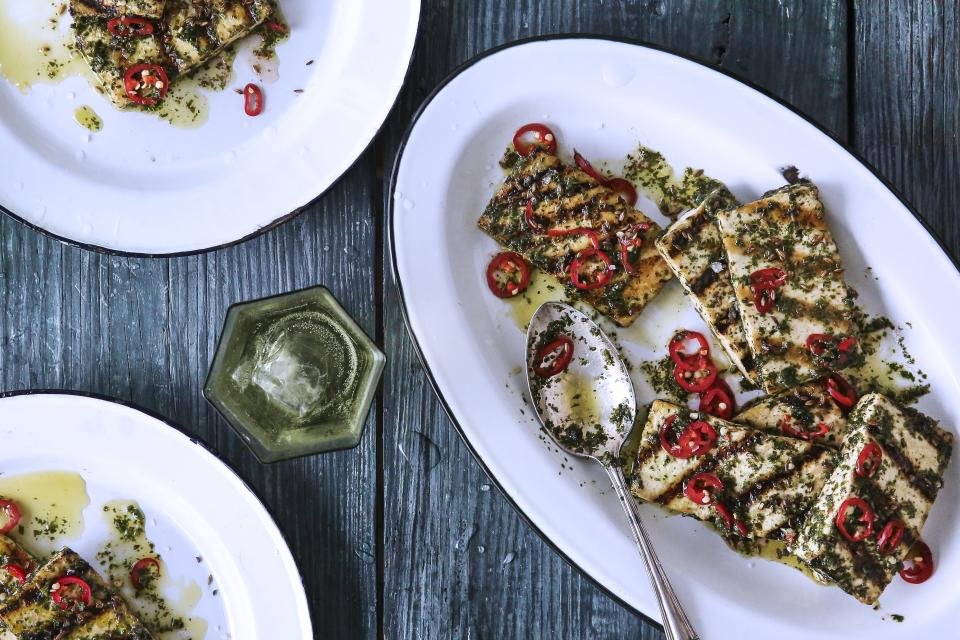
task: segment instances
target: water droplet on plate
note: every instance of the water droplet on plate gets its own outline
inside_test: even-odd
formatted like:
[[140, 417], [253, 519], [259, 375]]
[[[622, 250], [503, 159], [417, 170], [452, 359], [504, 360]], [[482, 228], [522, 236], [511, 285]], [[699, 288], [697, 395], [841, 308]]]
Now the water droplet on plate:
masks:
[[490, 485], [485, 483], [480, 486], [480, 490], [483, 492], [487, 492], [490, 491]]
[[508, 552], [504, 557], [501, 563], [504, 567], [505, 566], [509, 564], [514, 560], [515, 556], [516, 555], [512, 552]]
[[485, 553], [485, 548], [482, 544], [477, 547], [477, 551], [480, 555], [481, 554]]
[[606, 63], [601, 66], [601, 72], [604, 83], [612, 87], [620, 87], [624, 86], [632, 81], [635, 75], [634, 69], [631, 65], [622, 64]]
[[404, 199], [402, 205], [404, 209], [409, 210], [413, 209], [415, 205], [413, 201], [409, 199]]

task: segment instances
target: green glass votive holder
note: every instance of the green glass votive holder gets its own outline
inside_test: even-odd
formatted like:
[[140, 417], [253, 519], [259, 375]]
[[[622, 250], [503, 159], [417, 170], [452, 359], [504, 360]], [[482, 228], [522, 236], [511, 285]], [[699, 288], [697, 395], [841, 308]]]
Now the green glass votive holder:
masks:
[[229, 309], [203, 391], [205, 397], [221, 414], [261, 461], [267, 463], [312, 454], [349, 448], [357, 445], [386, 360], [383, 354], [324, 286], [317, 286], [285, 294], [234, 304]]

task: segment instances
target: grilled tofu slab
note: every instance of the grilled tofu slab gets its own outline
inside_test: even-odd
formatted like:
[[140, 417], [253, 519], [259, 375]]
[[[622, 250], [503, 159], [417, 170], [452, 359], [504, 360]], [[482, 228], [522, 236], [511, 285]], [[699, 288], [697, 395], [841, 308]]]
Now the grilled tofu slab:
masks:
[[695, 208], [680, 217], [658, 237], [655, 244], [667, 264], [690, 296], [696, 309], [712, 331], [732, 362], [746, 378], [755, 384], [760, 384], [759, 374], [754, 366], [753, 357], [741, 324], [740, 313], [729, 272], [725, 250], [716, 221], [716, 211], [738, 205], [735, 198], [723, 187], [712, 193]]
[[[641, 439], [630, 481], [631, 492], [640, 499], [661, 504], [671, 510], [711, 522], [726, 534], [724, 522], [714, 507], [697, 504], [684, 495], [685, 487], [692, 477], [701, 472], [713, 473], [723, 482], [724, 488], [719, 499], [736, 519], [741, 520], [746, 527], [746, 537], [792, 541], [803, 519], [833, 468], [835, 454], [830, 449], [802, 440], [777, 436], [701, 414], [693, 419], [688, 408], [657, 399], [651, 406]], [[668, 442], [676, 442], [677, 435], [694, 419], [704, 420], [716, 430], [718, 437], [712, 448], [703, 455], [684, 459], [672, 457], [662, 446], [659, 433], [671, 416], [677, 416], [669, 426]]]
[[842, 445], [848, 429], [848, 422], [844, 412], [831, 397], [827, 391], [825, 379], [821, 378], [778, 393], [760, 398], [744, 407], [732, 420], [732, 422], [786, 437], [797, 437], [796, 434], [808, 434], [816, 432], [819, 425], [824, 424], [828, 430], [824, 436], [815, 438], [818, 444], [836, 448]]
[[183, 74], [205, 63], [218, 54], [229, 44], [250, 33], [271, 15], [272, 5], [266, 0], [168, 0], [165, 14], [167, 50], [178, 72]]
[[[809, 336], [817, 334], [828, 336], [837, 343], [848, 337], [856, 338], [855, 313], [852, 297], [844, 281], [840, 256], [826, 220], [818, 189], [811, 183], [798, 183], [770, 192], [760, 199], [742, 206], [718, 212], [717, 219], [727, 257], [734, 290], [748, 344], [761, 375], [763, 387], [768, 393], [774, 393], [823, 374], [827, 365], [836, 369], [856, 364], [861, 357], [855, 341], [842, 355], [837, 349], [825, 349], [822, 358], [815, 356], [807, 344]], [[775, 293], [773, 307], [765, 313], [758, 310], [751, 287], [751, 275], [767, 267], [785, 271], [786, 281]]]
[[149, 36], [135, 37], [122, 37], [111, 34], [107, 27], [108, 20], [118, 15], [105, 10], [103, 5], [90, 0], [70, 0], [70, 4], [77, 49], [88, 63], [99, 81], [106, 97], [120, 109], [135, 107], [127, 95], [124, 79], [127, 70], [139, 64], [156, 64], [162, 66], [169, 76], [173, 78], [173, 67], [166, 53], [160, 30]]
[[[952, 454], [953, 436], [941, 428], [935, 421], [912, 409], [901, 407], [881, 394], [868, 394], [861, 399], [849, 417], [850, 426], [838, 463], [800, 530], [793, 552], [809, 566], [864, 603], [874, 604], [900, 567], [912, 544], [918, 539], [930, 509], [943, 483], [943, 476]], [[850, 541], [841, 534], [835, 522], [842, 505], [850, 496], [862, 499], [874, 511], [873, 536], [858, 542]], [[883, 554], [878, 550], [877, 536], [886, 524], [895, 518], [905, 525], [901, 543], [891, 554]], [[883, 454], [874, 474], [857, 475], [858, 459], [866, 446], [876, 444]], [[857, 535], [851, 518], [848, 532]]]
[[[621, 326], [629, 326], [671, 277], [671, 272], [652, 243], [661, 228], [641, 212], [625, 204], [617, 194], [580, 169], [563, 163], [557, 156], [544, 150], [537, 150], [514, 166], [479, 218], [479, 227], [505, 247], [521, 254], [534, 266], [553, 276], [565, 286], [569, 294], [586, 302]], [[591, 290], [577, 289], [571, 283], [571, 265], [580, 251], [592, 249], [591, 239], [585, 234], [551, 236], [546, 232], [579, 229], [588, 229], [598, 237], [600, 249], [611, 259], [612, 275], [605, 285]], [[625, 271], [620, 248], [623, 241], [635, 241], [639, 246], [630, 260], [633, 272]], [[534, 203], [533, 218], [538, 228], [532, 227], [524, 214], [529, 201]]]
[[119, 16], [133, 16], [149, 18], [156, 20], [162, 17], [166, 0], [98, 0], [97, 3], [102, 9], [104, 13], [110, 13]]
[[[12, 539], [0, 533], [0, 567], [10, 564], [18, 565], [28, 572], [33, 568], [34, 560], [30, 554]], [[4, 601], [20, 588], [20, 582], [8, 571], [0, 570], [0, 602]]]
[[[123, 599], [112, 591], [98, 574], [83, 559], [70, 549], [64, 549], [33, 573], [26, 584], [13, 596], [0, 605], [0, 626], [7, 634], [6, 640], [50, 640], [58, 639], [87, 640], [152, 640], [153, 636], [135, 617]], [[75, 610], [63, 610], [52, 600], [51, 591], [63, 576], [77, 576], [87, 582], [93, 592], [90, 606]]]

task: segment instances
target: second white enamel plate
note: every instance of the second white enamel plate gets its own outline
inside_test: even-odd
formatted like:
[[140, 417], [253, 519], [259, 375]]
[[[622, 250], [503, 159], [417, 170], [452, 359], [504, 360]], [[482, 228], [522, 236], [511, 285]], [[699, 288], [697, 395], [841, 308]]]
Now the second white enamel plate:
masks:
[[[955, 365], [960, 359], [960, 345], [952, 339], [960, 291], [960, 275], [940, 247], [898, 198], [854, 156], [813, 125], [784, 106], [736, 80], [688, 60], [650, 48], [608, 40], [560, 38], [520, 44], [477, 59], [449, 80], [427, 103], [409, 133], [394, 176], [390, 225], [395, 272], [410, 330], [436, 388], [469, 445], [516, 506], [569, 559], [630, 606], [656, 619], [658, 611], [624, 517], [601, 473], [586, 463], [566, 463], [545, 445], [524, 406], [522, 373], [524, 338], [509, 305], [489, 294], [483, 272], [497, 247], [475, 224], [503, 174], [496, 163], [519, 125], [544, 121], [558, 134], [561, 151], [568, 159], [574, 146], [588, 158], [618, 164], [641, 143], [663, 152], [675, 167], [696, 166], [726, 183], [744, 202], [784, 183], [778, 168], [795, 163], [820, 186], [851, 284], [860, 290], [862, 305], [871, 313], [884, 313], [902, 328], [905, 343], [929, 377], [933, 392], [918, 405], [953, 431], [960, 414], [960, 396]], [[960, 466], [954, 462], [923, 534], [937, 555], [937, 573], [925, 585], [911, 586], [895, 579], [875, 612], [834, 588], [818, 586], [793, 569], [762, 560], [742, 559], [700, 523], [647, 510], [649, 528], [670, 576], [704, 638], [754, 637], [759, 638], [942, 637], [951, 632], [960, 591], [960, 551], [955, 542], [960, 526]], [[671, 282], [630, 329], [614, 331], [633, 362], [664, 356], [666, 339], [679, 327], [707, 331], [676, 282]], [[656, 396], [639, 371], [633, 375], [641, 405]], [[650, 215], [657, 208], [642, 199], [639, 206]], [[536, 80], [516, 70], [536, 69]]]

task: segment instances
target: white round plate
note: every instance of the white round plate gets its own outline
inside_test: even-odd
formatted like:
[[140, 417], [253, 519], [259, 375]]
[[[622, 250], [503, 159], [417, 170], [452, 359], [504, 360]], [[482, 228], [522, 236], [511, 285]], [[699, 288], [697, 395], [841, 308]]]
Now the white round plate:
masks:
[[[412, 55], [419, 19], [421, 0], [279, 0], [291, 30], [290, 38], [278, 46], [279, 80], [265, 86], [265, 112], [256, 118], [244, 115], [242, 98], [233, 91], [256, 79], [248, 52], [259, 39], [247, 39], [234, 63], [234, 78], [223, 92], [202, 92], [209, 102], [209, 120], [197, 129], [178, 129], [150, 114], [119, 111], [98, 94], [85, 76], [73, 75], [56, 84], [36, 84], [25, 94], [0, 77], [0, 209], [34, 227], [71, 243], [122, 253], [164, 255], [196, 252], [237, 242], [278, 223], [318, 197], [353, 164], [379, 130], [400, 91]], [[74, 110], [89, 104], [104, 121], [103, 131], [91, 134], [74, 121]], [[34, 4], [3, 0], [0, 11], [29, 14], [38, 10]]]
[[[84, 514], [85, 534], [77, 541], [69, 541], [72, 548], [92, 563], [103, 538], [92, 531], [103, 518], [97, 511], [110, 500], [137, 500], [147, 517], [147, 535], [161, 551], [170, 575], [179, 581], [193, 581], [202, 587], [202, 597], [194, 612], [208, 623], [208, 637], [256, 640], [266, 638], [313, 639], [310, 615], [300, 576], [283, 536], [264, 507], [241, 478], [205, 448], [162, 420], [120, 403], [71, 394], [30, 393], [0, 398], [0, 467], [5, 477], [41, 471], [74, 471], [84, 478], [91, 501]], [[206, 581], [212, 575], [216, 595]]]
[[[486, 54], [457, 71], [425, 104], [407, 136], [394, 172], [389, 223], [395, 275], [411, 335], [447, 411], [483, 465], [530, 522], [572, 562], [628, 605], [653, 618], [659, 615], [633, 539], [601, 469], [583, 461], [566, 461], [544, 442], [522, 398], [524, 335], [511, 317], [509, 305], [488, 293], [484, 271], [497, 246], [475, 224], [503, 175], [497, 163], [517, 127], [527, 122], [545, 122], [557, 133], [562, 153], [569, 159], [574, 146], [589, 159], [620, 161], [640, 143], [661, 151], [677, 169], [692, 165], [725, 182], [743, 202], [784, 183], [778, 168], [794, 164], [819, 185], [849, 276], [869, 313], [881, 312], [905, 329], [906, 344], [928, 376], [933, 390], [918, 406], [952, 430], [960, 417], [959, 343], [954, 339], [960, 281], [956, 268], [906, 205], [860, 160], [790, 108], [735, 79], [684, 58], [649, 47], [603, 39], [557, 37], [525, 42]], [[885, 592], [878, 612], [835, 589], [816, 585], [794, 569], [770, 562], [741, 558], [698, 522], [645, 507], [652, 537], [673, 582], [703, 638], [843, 638], [944, 637], [955, 633], [956, 604], [960, 599], [960, 548], [958, 544], [960, 465], [953, 463], [923, 534], [936, 554], [939, 569], [927, 584], [912, 587], [897, 578]], [[663, 357], [668, 338], [677, 327], [708, 330], [673, 280], [628, 330], [613, 329], [633, 363]], [[656, 397], [642, 374], [634, 372], [638, 401], [646, 405]], [[650, 215], [657, 207], [643, 199], [638, 206]], [[903, 623], [893, 622], [891, 613], [906, 616]]]

